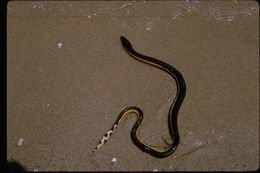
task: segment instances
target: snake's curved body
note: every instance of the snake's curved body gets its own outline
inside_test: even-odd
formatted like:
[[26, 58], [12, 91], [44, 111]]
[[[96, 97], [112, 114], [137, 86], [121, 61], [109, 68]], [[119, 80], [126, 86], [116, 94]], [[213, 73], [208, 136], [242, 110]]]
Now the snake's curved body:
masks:
[[135, 113], [137, 116], [137, 120], [134, 125], [131, 132], [131, 138], [133, 142], [138, 148], [147, 153], [155, 157], [160, 158], [164, 158], [172, 154], [177, 148], [180, 139], [178, 129], [177, 118], [178, 112], [184, 99], [186, 91], [186, 87], [185, 82], [181, 73], [176, 69], [170, 65], [164, 62], [159, 60], [139, 53], [135, 51], [132, 47], [130, 42], [123, 36], [120, 37], [123, 46], [127, 53], [135, 59], [140, 61], [151, 65], [165, 71], [169, 74], [175, 79], [177, 86], [177, 93], [175, 98], [170, 108], [168, 116], [168, 120], [169, 132], [173, 142], [166, 147], [156, 147], [150, 146], [144, 143], [139, 137], [139, 131], [143, 118], [143, 113], [141, 109], [135, 106], [128, 107], [121, 111], [116, 121], [112, 127], [101, 139], [97, 146], [93, 152], [100, 148], [106, 142], [117, 127], [123, 118], [130, 113]]

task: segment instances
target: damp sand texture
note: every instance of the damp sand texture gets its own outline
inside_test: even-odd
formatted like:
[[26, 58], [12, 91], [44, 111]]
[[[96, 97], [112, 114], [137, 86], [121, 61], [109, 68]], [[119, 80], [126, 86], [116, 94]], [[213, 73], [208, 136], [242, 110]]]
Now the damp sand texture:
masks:
[[[10, 1], [7, 7], [7, 160], [14, 161], [30, 171], [184, 171], [239, 171], [254, 170], [259, 169], [259, 5], [253, 1], [234, 1], [225, 2], [217, 1], [113, 1], [106, 2], [94, 1], [20, 1]], [[186, 96], [178, 116], [178, 124], [180, 135], [180, 146], [171, 156], [164, 159], [157, 159], [139, 150], [130, 140], [130, 131], [136, 119], [134, 115], [128, 117], [120, 124], [107, 143], [91, 156], [91, 153], [104, 133], [112, 126], [121, 110], [128, 106], [138, 106], [144, 111], [144, 117], [140, 138], [150, 145], [164, 145], [162, 138], [169, 139], [167, 117], [170, 106], [176, 94], [176, 83], [167, 73], [133, 59], [123, 50], [120, 40], [121, 35], [126, 36], [138, 52], [157, 58], [173, 66], [183, 74], [187, 89]]]

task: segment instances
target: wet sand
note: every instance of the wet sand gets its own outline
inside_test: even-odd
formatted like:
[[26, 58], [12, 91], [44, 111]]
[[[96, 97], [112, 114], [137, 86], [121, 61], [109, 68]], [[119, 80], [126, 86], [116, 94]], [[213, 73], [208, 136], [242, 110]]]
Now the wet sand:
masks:
[[[105, 2], [92, 1], [86, 2], [42, 2], [38, 1], [24, 2], [13, 1], [8, 3], [7, 64], [7, 105], [7, 153], [8, 161], [15, 161], [30, 171], [78, 171], [82, 170], [93, 171], [169, 171], [215, 171], [255, 170], [259, 168], [259, 16], [259, 8], [257, 3], [253, 1], [205, 2], [196, 1], [170, 2], [131, 1]], [[122, 47], [120, 40], [121, 35], [126, 36], [137, 51], [164, 61], [175, 67], [183, 74], [187, 87], [186, 97], [179, 113], [178, 120], [180, 135], [180, 144], [175, 153], [164, 159], [154, 158], [138, 149], [130, 140], [130, 132], [135, 120], [135, 116], [129, 116], [119, 127], [107, 143], [95, 153], [91, 154], [99, 139], [113, 124], [121, 110], [128, 106], [136, 105], [144, 111], [144, 118], [141, 134], [143, 140], [152, 145], [163, 145], [162, 136], [168, 140], [167, 113], [176, 93], [176, 83], [167, 73], [137, 61], [128, 55]], [[112, 162], [113, 157], [116, 161]]]

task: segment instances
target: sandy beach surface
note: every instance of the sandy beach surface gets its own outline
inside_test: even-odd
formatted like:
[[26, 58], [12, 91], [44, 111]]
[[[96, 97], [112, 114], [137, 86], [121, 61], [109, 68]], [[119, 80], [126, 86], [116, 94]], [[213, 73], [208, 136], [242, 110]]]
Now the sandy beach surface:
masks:
[[[12, 1], [8, 3], [7, 21], [7, 157], [9, 162], [15, 162], [30, 171], [184, 171], [238, 171], [255, 170], [259, 168], [259, 7], [256, 1], [196, 1], [191, 1], [54, 1]], [[178, 116], [178, 124], [180, 135], [180, 143], [177, 150], [169, 157], [162, 159], [155, 158], [139, 150], [131, 141], [130, 132], [136, 119], [134, 115], [129, 116], [120, 125], [106, 144], [93, 154], [91, 153], [104, 133], [112, 126], [121, 110], [128, 106], [138, 106], [144, 111], [144, 117], [140, 138], [150, 145], [164, 145], [162, 137], [169, 141], [168, 123], [167, 114], [177, 92], [176, 84], [172, 77], [163, 71], [135, 60], [126, 53], [120, 42], [120, 35], [127, 37], [137, 51], [169, 63], [182, 73], [186, 82], [187, 92]]]

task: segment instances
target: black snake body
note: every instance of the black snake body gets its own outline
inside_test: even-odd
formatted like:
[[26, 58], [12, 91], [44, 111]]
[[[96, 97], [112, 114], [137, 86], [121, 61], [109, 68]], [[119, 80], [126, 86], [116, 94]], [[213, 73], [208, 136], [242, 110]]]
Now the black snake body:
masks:
[[131, 138], [133, 142], [138, 148], [147, 153], [155, 157], [160, 158], [164, 158], [172, 154], [176, 150], [180, 140], [178, 129], [177, 118], [178, 113], [185, 96], [186, 92], [186, 85], [182, 75], [179, 71], [172, 66], [164, 62], [159, 60], [139, 53], [135, 51], [132, 47], [130, 42], [123, 36], [120, 37], [122, 45], [128, 54], [137, 60], [151, 65], [165, 71], [169, 74], [175, 79], [177, 86], [177, 93], [175, 99], [172, 104], [169, 111], [168, 118], [168, 122], [169, 132], [173, 142], [166, 147], [153, 147], [145, 144], [139, 137], [139, 131], [143, 118], [143, 113], [141, 109], [135, 106], [128, 107], [121, 111], [116, 121], [112, 127], [101, 139], [94, 151], [98, 149], [106, 142], [117, 127], [122, 119], [130, 113], [135, 113], [137, 116], [137, 120], [134, 125], [131, 132]]

